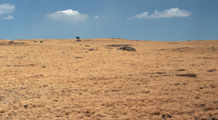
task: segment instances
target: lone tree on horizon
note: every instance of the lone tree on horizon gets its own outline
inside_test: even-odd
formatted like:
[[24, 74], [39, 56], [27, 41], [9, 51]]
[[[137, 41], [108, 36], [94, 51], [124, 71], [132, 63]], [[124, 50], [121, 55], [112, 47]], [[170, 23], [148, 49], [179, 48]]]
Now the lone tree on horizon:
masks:
[[81, 41], [79, 38], [81, 37], [77, 36], [76, 39], [77, 37], [77, 41]]

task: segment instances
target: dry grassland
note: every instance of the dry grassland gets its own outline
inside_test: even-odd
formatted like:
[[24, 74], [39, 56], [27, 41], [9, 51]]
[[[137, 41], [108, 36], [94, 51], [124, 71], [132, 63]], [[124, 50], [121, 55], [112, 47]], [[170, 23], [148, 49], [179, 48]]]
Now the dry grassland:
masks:
[[[164, 119], [171, 120], [218, 120], [218, 40], [193, 41], [173, 42], [137, 41], [121, 39], [85, 39], [77, 43], [75, 39], [69, 40], [56, 40], [50, 39], [48, 40], [15, 40], [13, 43], [5, 40], [0, 40], [0, 119], [5, 120], [9, 119], [18, 120], [45, 120], [49, 119], [64, 120], [77, 120], [75, 119], [94, 120], [160, 120]], [[136, 51], [126, 51], [117, 49], [117, 45], [122, 45], [127, 44], [136, 49]], [[90, 47], [94, 49], [89, 51]]]

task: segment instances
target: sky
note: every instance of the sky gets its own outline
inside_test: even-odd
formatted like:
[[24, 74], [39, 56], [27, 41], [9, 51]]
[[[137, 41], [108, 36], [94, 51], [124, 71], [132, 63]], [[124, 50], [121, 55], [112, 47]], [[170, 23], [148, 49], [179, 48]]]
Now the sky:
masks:
[[17, 39], [75, 39], [78, 35], [81, 39], [104, 38], [119, 38], [137, 40], [166, 41], [176, 41], [199, 40], [218, 40], [218, 0], [0, 0], [0, 39], [14, 40]]

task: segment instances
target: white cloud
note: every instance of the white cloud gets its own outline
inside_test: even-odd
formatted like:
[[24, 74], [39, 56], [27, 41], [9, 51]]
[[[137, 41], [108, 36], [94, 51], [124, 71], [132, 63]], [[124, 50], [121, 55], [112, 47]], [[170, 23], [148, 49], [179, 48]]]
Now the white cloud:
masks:
[[15, 18], [11, 15], [6, 16], [8, 17], [3, 17], [5, 14], [14, 13], [15, 9], [15, 5], [7, 4], [0, 4], [0, 19], [4, 19], [9, 20], [9, 19], [13, 19]]
[[145, 12], [141, 14], [138, 14], [132, 17], [127, 19], [128, 20], [135, 19], [133, 18], [140, 19], [145, 19], [160, 18], [165, 18], [180, 17], [187, 17], [191, 15], [192, 13], [189, 11], [185, 10], [181, 10], [178, 8], [171, 8], [171, 9], [163, 11], [164, 12], [158, 12], [158, 10], [155, 10], [153, 14], [149, 15], [149, 12]]
[[9, 15], [6, 17], [0, 18], [3, 19], [8, 20], [13, 19], [15, 18], [11, 15]]
[[103, 19], [107, 17], [104, 16], [95, 16], [94, 19]]
[[0, 4], [0, 14], [4, 14], [13, 13], [15, 10], [15, 6], [14, 5], [6, 4]]
[[83, 21], [87, 19], [88, 17], [88, 15], [86, 14], [82, 14], [77, 11], [72, 10], [70, 9], [66, 9], [68, 10], [58, 11], [54, 13], [46, 14], [45, 17], [57, 20], [72, 21]]
[[97, 19], [100, 17], [98, 16], [93, 17], [96, 19]]

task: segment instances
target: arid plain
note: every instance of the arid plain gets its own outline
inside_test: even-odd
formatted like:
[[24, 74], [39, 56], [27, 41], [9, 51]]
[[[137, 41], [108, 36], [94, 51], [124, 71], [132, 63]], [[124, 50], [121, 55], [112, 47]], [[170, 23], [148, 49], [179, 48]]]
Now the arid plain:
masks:
[[[164, 119], [171, 120], [218, 120], [218, 40], [186, 41], [176, 42], [143, 41], [120, 39], [83, 39], [79, 42], [75, 39], [57, 40], [53, 39], [23, 40], [15, 40], [11, 42], [7, 40], [0, 40], [0, 119], [5, 120], [9, 119], [18, 120], [45, 120], [49, 119], [64, 120], [77, 120], [75, 119], [94, 120], [160, 120]], [[118, 49], [124, 45], [128, 45], [137, 51], [127, 51]]]

